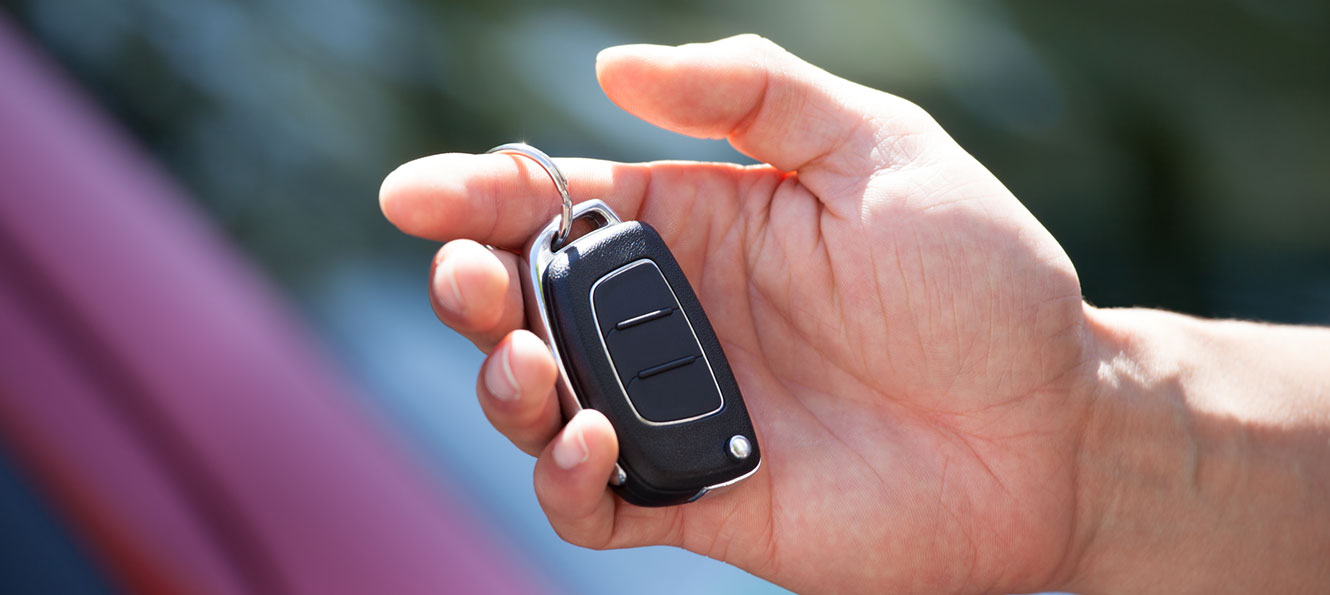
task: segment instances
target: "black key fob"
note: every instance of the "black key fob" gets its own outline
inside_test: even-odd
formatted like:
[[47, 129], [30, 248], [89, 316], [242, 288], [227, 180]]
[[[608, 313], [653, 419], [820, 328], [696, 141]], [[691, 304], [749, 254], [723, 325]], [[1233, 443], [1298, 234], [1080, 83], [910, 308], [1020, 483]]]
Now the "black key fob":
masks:
[[566, 417], [585, 407], [601, 411], [613, 425], [619, 441], [619, 462], [610, 483], [625, 501], [642, 506], [664, 506], [692, 501], [710, 490], [737, 482], [756, 471], [761, 455], [742, 396], [721, 347], [696, 296], [665, 243], [649, 225], [635, 221], [622, 222], [602, 201], [587, 201], [576, 206], [572, 218], [592, 218], [600, 227], [553, 251], [559, 222], [557, 218], [534, 237], [526, 252], [523, 283], [530, 326], [549, 343], [559, 365], [558, 389]]
[[[689, 502], [714, 489], [735, 483], [755, 473], [761, 460], [757, 440], [741, 394], [719, 342], [685, 276], [660, 236], [648, 225], [635, 221], [622, 222], [601, 200], [583, 202], [553, 220], [532, 238], [524, 253], [522, 276], [529, 326], [548, 343], [560, 370], [556, 386], [567, 418], [586, 407], [602, 411], [615, 429], [619, 444], [619, 460], [610, 482], [622, 499], [639, 506], [663, 506]], [[561, 242], [574, 219], [589, 219], [598, 227], [567, 244]], [[561, 177], [551, 162], [543, 164], [564, 193]]]

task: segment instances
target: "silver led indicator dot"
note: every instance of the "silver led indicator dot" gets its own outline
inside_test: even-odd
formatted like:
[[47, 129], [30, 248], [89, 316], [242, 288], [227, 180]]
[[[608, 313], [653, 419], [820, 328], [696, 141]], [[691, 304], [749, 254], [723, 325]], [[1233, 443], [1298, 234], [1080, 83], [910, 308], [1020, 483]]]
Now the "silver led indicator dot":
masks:
[[748, 439], [741, 435], [735, 435], [729, 439], [728, 446], [728, 450], [731, 456], [738, 460], [743, 460], [749, 457], [752, 452], [751, 444]]

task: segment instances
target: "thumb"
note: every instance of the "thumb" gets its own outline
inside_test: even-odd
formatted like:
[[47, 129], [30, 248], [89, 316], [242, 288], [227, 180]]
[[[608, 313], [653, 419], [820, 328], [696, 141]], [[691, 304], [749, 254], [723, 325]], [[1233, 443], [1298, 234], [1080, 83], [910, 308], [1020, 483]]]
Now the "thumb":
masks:
[[755, 35], [742, 35], [709, 43], [678, 46], [634, 45], [612, 47], [602, 51], [597, 58], [597, 75], [605, 92], [618, 106], [660, 127], [696, 137], [727, 138], [738, 151], [786, 171], [799, 171], [801, 182], [810, 183], [809, 175], [826, 170], [857, 177], [913, 157], [910, 144], [898, 140], [941, 129], [919, 108], [909, 101], [844, 80], [797, 58], [774, 43]]

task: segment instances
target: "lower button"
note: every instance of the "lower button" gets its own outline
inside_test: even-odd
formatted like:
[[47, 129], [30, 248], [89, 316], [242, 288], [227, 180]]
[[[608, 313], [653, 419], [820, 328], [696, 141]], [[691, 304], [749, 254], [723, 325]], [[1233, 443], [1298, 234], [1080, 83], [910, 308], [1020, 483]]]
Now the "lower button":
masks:
[[637, 412], [646, 420], [659, 423], [671, 422], [705, 415], [718, 410], [723, 402], [704, 358], [699, 357], [687, 363], [643, 377], [633, 378], [626, 388], [629, 398]]

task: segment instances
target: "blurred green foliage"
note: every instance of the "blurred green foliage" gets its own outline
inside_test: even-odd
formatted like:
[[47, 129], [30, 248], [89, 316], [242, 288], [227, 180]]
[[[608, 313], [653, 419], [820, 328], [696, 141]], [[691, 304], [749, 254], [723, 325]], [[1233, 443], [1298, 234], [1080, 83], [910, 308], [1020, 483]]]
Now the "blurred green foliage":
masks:
[[1082, 276], [1086, 297], [1097, 304], [1161, 306], [1201, 314], [1330, 323], [1330, 50], [1330, 4], [1320, 0], [1238, 0], [1084, 3], [1032, 0], [968, 2], [836, 0], [822, 3], [781, 1], [518, 2], [369, 0], [230, 2], [221, 0], [0, 0], [0, 5], [58, 59], [96, 100], [109, 109], [273, 276], [292, 289], [346, 261], [396, 253], [425, 269], [429, 245], [402, 237], [381, 220], [375, 200], [379, 179], [399, 163], [431, 152], [479, 150], [522, 137], [555, 154], [621, 159], [743, 159], [716, 142], [692, 141], [635, 122], [599, 95], [592, 68], [598, 48], [624, 42], [680, 43], [757, 32], [836, 74], [910, 98], [930, 110], [958, 140], [996, 173], [1064, 243]]

